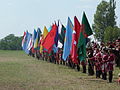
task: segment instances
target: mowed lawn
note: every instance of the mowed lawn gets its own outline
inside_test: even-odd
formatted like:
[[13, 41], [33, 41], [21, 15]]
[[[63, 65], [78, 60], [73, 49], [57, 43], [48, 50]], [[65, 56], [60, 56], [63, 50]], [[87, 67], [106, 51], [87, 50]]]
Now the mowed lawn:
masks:
[[108, 83], [108, 81], [105, 81], [100, 79], [96, 79], [95, 76], [88, 76], [87, 74], [83, 74], [82, 71], [78, 72], [74, 70], [62, 65], [58, 65], [47, 62], [46, 61], [38, 60], [32, 57], [28, 56], [22, 51], [2, 51], [1, 49], [0, 54], [0, 90], [120, 90], [120, 85], [118, 85], [116, 81], [118, 77], [117, 75], [120, 70], [120, 69], [116, 68], [114, 72], [114, 76], [113, 83]]

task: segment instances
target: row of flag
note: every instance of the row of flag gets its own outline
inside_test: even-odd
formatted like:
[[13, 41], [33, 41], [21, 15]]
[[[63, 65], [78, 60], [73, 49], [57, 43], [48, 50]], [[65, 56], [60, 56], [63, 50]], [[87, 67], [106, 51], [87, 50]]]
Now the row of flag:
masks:
[[78, 64], [78, 60], [83, 61], [87, 60], [86, 59], [86, 43], [88, 36], [92, 35], [93, 34], [92, 30], [90, 26], [87, 18], [85, 12], [83, 12], [83, 15], [81, 25], [76, 16], [74, 18], [74, 26], [73, 24], [69, 17], [68, 18], [66, 27], [58, 20], [57, 24], [56, 22], [49, 28], [44, 27], [43, 34], [40, 29], [39, 27], [36, 32], [35, 28], [33, 34], [29, 33], [28, 31], [24, 32], [22, 43], [22, 47], [24, 51], [28, 54], [29, 54], [30, 50], [34, 53], [37, 51], [35, 50], [39, 50], [40, 53], [44, 52], [48, 52], [49, 53], [53, 50], [56, 54], [58, 50], [58, 48], [62, 48], [63, 50], [62, 58], [66, 61], [66, 60], [70, 54], [71, 56], [72, 61], [76, 64]]

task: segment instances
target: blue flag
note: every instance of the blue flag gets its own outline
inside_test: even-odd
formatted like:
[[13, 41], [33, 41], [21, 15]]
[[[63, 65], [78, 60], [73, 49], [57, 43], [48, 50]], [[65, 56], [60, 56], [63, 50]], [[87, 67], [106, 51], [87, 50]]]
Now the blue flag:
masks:
[[41, 31], [39, 27], [37, 30], [37, 34], [35, 39], [34, 42], [34, 49], [37, 50], [39, 49], [39, 46], [38, 46], [41, 33]]
[[55, 44], [54, 43], [53, 48], [54, 53], [57, 53], [58, 51], [58, 46], [57, 48]]
[[40, 28], [38, 28], [37, 31], [40, 35], [42, 33]]
[[32, 34], [33, 44], [34, 44], [37, 34], [36, 30], [34, 28], [33, 36]]
[[52, 28], [52, 27], [51, 25], [48, 29], [48, 32], [50, 32]]
[[72, 35], [73, 29], [73, 25], [69, 17], [68, 18], [68, 23], [67, 21], [66, 31], [64, 43], [63, 53], [62, 57], [66, 62], [67, 57], [69, 56], [72, 42]]
[[31, 37], [32, 37], [30, 33], [27, 31], [26, 34], [25, 41], [23, 46], [23, 50], [24, 50], [26, 54], [29, 54], [28, 45]]

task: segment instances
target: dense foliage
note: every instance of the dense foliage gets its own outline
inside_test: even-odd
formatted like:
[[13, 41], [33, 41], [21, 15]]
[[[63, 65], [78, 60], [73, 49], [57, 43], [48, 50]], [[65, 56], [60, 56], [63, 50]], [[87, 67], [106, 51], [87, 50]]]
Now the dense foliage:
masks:
[[112, 27], [110, 26], [106, 28], [104, 34], [104, 42], [109, 42], [109, 41], [113, 42], [119, 38], [120, 36], [120, 28], [116, 27]]
[[22, 37], [18, 37], [13, 35], [15, 34], [10, 34], [4, 38], [0, 40], [0, 49], [3, 50], [21, 50], [22, 49], [21, 45], [22, 39]]
[[93, 27], [95, 35], [95, 38], [99, 41], [103, 41], [105, 42], [113, 40], [118, 38], [119, 35], [120, 37], [120, 33], [116, 34], [118, 35], [114, 34], [113, 36], [113, 33], [109, 33], [112, 32], [116, 33], [120, 30], [116, 25], [116, 20], [115, 22], [116, 18], [115, 11], [116, 7], [116, 3], [115, 0], [111, 0], [108, 2], [104, 0], [97, 6], [96, 14], [95, 12], [94, 17], [94, 22]]

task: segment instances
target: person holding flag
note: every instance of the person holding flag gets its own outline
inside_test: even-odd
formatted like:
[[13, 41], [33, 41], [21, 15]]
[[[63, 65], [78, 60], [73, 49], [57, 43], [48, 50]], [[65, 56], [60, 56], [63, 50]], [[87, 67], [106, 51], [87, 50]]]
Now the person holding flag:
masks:
[[78, 48], [77, 51], [78, 49], [77, 53], [78, 51], [78, 58], [80, 61], [83, 67], [83, 73], [86, 73], [86, 41], [87, 37], [93, 34], [92, 30], [87, 19], [85, 12], [83, 12], [82, 23], [80, 32], [80, 36], [79, 36], [77, 48]]

